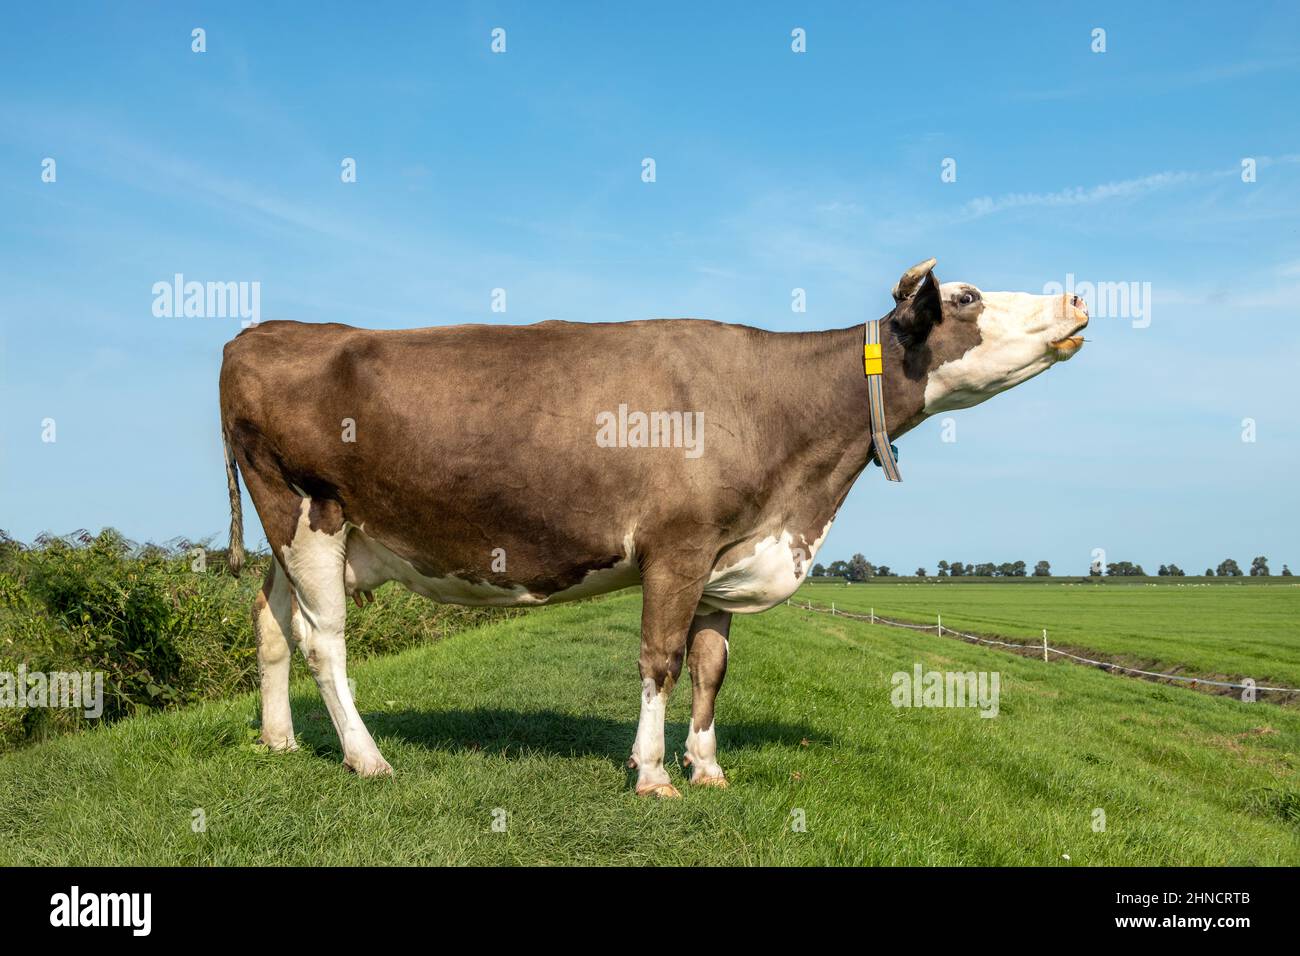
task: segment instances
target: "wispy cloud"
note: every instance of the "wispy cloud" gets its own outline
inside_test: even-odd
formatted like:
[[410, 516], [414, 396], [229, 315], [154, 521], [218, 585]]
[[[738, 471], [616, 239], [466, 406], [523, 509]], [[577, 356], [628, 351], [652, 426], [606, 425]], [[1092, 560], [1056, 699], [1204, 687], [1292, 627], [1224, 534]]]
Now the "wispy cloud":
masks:
[[[1195, 171], [1166, 171], [1130, 179], [1113, 181], [1089, 186], [1070, 187], [1050, 192], [1025, 192], [979, 197], [966, 203], [961, 210], [962, 218], [970, 220], [1005, 211], [1030, 207], [1066, 207], [1088, 205], [1119, 199], [1133, 199], [1168, 188], [1240, 175], [1240, 167], [1226, 169]], [[1287, 155], [1279, 157], [1257, 157], [1256, 162], [1259, 168], [1300, 162], [1300, 155]]]
[[1126, 95], [1155, 95], [1218, 82], [1226, 82], [1267, 73], [1300, 70], [1300, 58], [1285, 58], [1259, 59], [1226, 64], [1210, 64], [1184, 73], [1140, 76], [1126, 75], [1106, 83], [1096, 83], [1051, 89], [1024, 89], [1012, 91], [1009, 96], [1011, 100], [1034, 102], [1065, 100], [1091, 95], [1113, 96], [1121, 86]]

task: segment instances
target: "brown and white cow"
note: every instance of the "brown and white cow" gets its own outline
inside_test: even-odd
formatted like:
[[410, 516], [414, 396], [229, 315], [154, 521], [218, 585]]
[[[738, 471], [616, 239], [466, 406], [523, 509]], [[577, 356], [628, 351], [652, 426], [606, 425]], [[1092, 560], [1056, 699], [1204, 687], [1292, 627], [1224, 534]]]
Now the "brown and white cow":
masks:
[[[513, 327], [473, 325], [375, 332], [334, 324], [269, 322], [244, 331], [225, 347], [219, 390], [232, 510], [231, 561], [236, 571], [243, 555], [237, 468], [242, 471], [274, 557], [254, 610], [262, 694], [262, 740], [274, 750], [295, 747], [288, 693], [291, 650], [301, 647], [341, 741], [345, 765], [363, 776], [392, 773], [357, 711], [345, 676], [345, 602], [392, 580], [437, 601], [474, 605], [542, 605], [639, 585], [643, 590], [640, 655], [641, 715], [631, 754], [639, 794], [677, 795], [663, 764], [665, 703], [685, 660], [689, 660], [694, 702], [685, 749], [694, 784], [726, 785], [716, 754], [713, 703], [725, 676], [731, 614], [762, 611], [782, 602], [801, 585], [838, 509], [872, 455], [860, 324], [825, 332], [777, 333], [707, 321], [678, 319], [599, 324], [552, 322]], [[893, 291], [896, 306], [881, 322], [888, 433], [900, 436], [933, 413], [974, 405], [1075, 354], [1088, 318], [1078, 297], [985, 291], [963, 283], [938, 284], [932, 259], [908, 270]]]

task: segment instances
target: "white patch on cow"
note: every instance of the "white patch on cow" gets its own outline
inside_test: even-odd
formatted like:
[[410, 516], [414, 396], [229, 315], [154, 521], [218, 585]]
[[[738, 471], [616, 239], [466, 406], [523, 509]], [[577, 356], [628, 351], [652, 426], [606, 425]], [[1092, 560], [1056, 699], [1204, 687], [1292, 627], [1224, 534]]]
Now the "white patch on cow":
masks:
[[642, 682], [641, 706], [637, 732], [632, 751], [632, 758], [638, 770], [637, 793], [643, 793], [659, 786], [670, 784], [669, 776], [663, 766], [665, 748], [664, 737], [664, 723], [666, 707], [666, 695], [656, 688], [654, 678], [644, 678]]
[[578, 599], [633, 586], [640, 582], [631, 531], [624, 537], [624, 557], [612, 566], [588, 572], [575, 586], [550, 594], [537, 594], [520, 583], [504, 586], [484, 581], [472, 581], [453, 575], [434, 577], [423, 575], [408, 561], [367, 535], [359, 527], [351, 526], [347, 545], [347, 561], [344, 574], [346, 593], [350, 595], [356, 591], [369, 591], [388, 581], [397, 581], [416, 593], [439, 602], [473, 606], [536, 606]]
[[273, 562], [271, 570], [271, 587], [265, 603], [255, 606], [254, 628], [258, 644], [259, 677], [261, 690], [261, 741], [274, 751], [297, 749], [292, 722], [289, 694], [292, 648], [292, 602], [288, 579], [278, 564]]
[[304, 498], [301, 504], [297, 527], [291, 541], [282, 550], [282, 562], [298, 602], [292, 617], [292, 631], [314, 677], [343, 749], [345, 764], [360, 775], [369, 776], [391, 773], [391, 768], [381, 755], [357, 710], [347, 678], [344, 630], [346, 615], [346, 596], [343, 581], [349, 530], [346, 526], [332, 534], [310, 528], [310, 499]]
[[692, 770], [692, 778], [696, 780], [707, 778], [724, 778], [723, 770], [716, 760], [717, 746], [714, 723], [697, 732], [692, 723], [685, 747]]
[[[1067, 296], [1001, 292], [980, 292], [983, 306], [976, 320], [981, 336], [981, 342], [958, 359], [946, 362], [929, 374], [924, 397], [926, 415], [973, 406], [1042, 372], [1069, 355], [1051, 347], [1052, 343], [1065, 338], [1081, 327], [1080, 315], [1069, 305]], [[940, 295], [946, 300], [953, 292], [972, 287], [964, 283], [946, 283], [940, 286]]]
[[831, 526], [829, 521], [819, 537], [810, 544], [801, 536], [801, 543], [797, 546], [790, 531], [784, 528], [779, 536], [770, 535], [756, 542], [753, 553], [726, 567], [714, 569], [703, 591], [702, 606], [715, 610], [726, 610], [735, 613], [752, 613], [764, 611], [782, 602], [795, 592], [805, 579], [815, 557]]

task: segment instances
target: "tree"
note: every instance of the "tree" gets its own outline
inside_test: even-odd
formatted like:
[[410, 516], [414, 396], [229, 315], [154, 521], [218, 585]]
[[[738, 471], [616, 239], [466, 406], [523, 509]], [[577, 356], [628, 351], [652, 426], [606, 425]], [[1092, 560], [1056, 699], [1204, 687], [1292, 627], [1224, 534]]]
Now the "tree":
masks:
[[1253, 559], [1249, 574], [1252, 576], [1269, 576], [1270, 572], [1267, 563], [1267, 558], [1263, 556], [1259, 556]]
[[893, 573], [887, 565], [882, 565], [874, 569], [875, 576], [883, 577], [898, 576]]
[[926, 577], [927, 575], [926, 569], [922, 567], [918, 567], [915, 573], [917, 577]]
[[1167, 574], [1170, 576], [1185, 576], [1185, 572], [1176, 565], [1172, 563], [1167, 567]]
[[1124, 561], [1109, 563], [1106, 567], [1106, 574], [1109, 576], [1144, 576], [1145, 572], [1140, 565], [1136, 565], [1131, 562]]
[[1243, 576], [1243, 573], [1234, 559], [1228, 558], [1223, 561], [1218, 567], [1216, 575], [1222, 577], [1227, 576], [1232, 577]]
[[962, 562], [956, 561], [958, 562], [952, 562], [950, 566], [952, 577], [957, 577], [966, 576], [967, 572], [965, 567]]
[[1281, 572], [1281, 576], [1286, 576], [1288, 577], [1293, 575], [1288, 565], [1284, 564]]
[[1157, 576], [1167, 576], [1168, 572], [1167, 565], [1161, 564], [1158, 569]]
[[813, 566], [812, 573], [812, 577], [822, 577], [826, 576], [826, 568], [820, 563], [818, 563]]
[[1100, 560], [1096, 560], [1091, 563], [1089, 574], [1091, 576], [1101, 576], [1103, 572]]
[[1051, 572], [1050, 563], [1046, 560], [1040, 560], [1035, 565], [1033, 575], [1040, 577], [1047, 577], [1051, 576]]
[[1026, 563], [1021, 559], [1011, 563], [1011, 569], [1010, 576], [1015, 577], [1025, 577], [1027, 569]]
[[1207, 568], [1204, 576], [1209, 577], [1214, 576], [1214, 572], [1211, 568]]
[[850, 559], [847, 576], [848, 580], [858, 582], [867, 580], [871, 575], [873, 569], [862, 554], [856, 554]]
[[988, 577], [993, 576], [996, 570], [995, 566], [991, 563], [986, 562], [976, 565], [973, 573], [975, 576]]
[[949, 563], [945, 560], [940, 560], [937, 565], [938, 569], [938, 577], [944, 577], [948, 576], [949, 570]]
[[848, 563], [842, 560], [835, 560], [829, 567], [829, 575], [835, 577], [841, 577], [848, 580], [850, 572]]

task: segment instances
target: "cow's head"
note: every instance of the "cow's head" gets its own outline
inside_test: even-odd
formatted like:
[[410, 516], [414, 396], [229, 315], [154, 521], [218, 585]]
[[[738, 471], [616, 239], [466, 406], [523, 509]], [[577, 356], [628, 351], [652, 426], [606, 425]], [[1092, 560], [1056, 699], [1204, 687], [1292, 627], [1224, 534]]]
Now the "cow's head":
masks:
[[934, 273], [934, 258], [908, 269], [893, 289], [896, 306], [889, 318], [904, 353], [904, 368], [909, 379], [924, 379], [924, 414], [973, 406], [1044, 371], [1057, 362], [1069, 359], [1081, 348], [1084, 340], [1075, 334], [1089, 323], [1084, 301], [1075, 295], [1042, 295], [1014, 292], [987, 292], [965, 282], [940, 283]]

